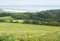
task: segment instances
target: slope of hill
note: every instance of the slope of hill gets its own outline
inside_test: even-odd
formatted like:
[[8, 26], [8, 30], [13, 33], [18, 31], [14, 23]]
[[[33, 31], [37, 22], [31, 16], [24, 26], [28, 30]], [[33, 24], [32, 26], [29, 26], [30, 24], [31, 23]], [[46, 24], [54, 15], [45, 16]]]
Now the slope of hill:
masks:
[[[17, 20], [18, 19], [29, 19], [28, 22], [32, 19], [32, 22], [30, 23], [36, 24], [40, 24], [53, 25], [60, 25], [60, 9], [57, 9], [53, 10], [49, 10], [38, 12], [33, 12], [35, 13], [29, 12], [22, 12], [24, 13], [18, 12], [12, 12], [12, 13], [4, 11], [0, 12], [0, 17], [3, 17], [5, 20], [4, 16], [10, 16], [11, 20], [13, 18]], [[12, 17], [12, 18], [11, 19], [11, 17]]]

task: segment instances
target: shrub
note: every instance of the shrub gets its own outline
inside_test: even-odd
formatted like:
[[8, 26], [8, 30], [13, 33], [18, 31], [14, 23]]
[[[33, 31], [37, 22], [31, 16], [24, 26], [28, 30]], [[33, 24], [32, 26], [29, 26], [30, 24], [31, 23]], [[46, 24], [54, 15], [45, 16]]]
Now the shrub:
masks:
[[29, 20], [24, 20], [23, 23], [30, 23]]
[[34, 24], [46, 25], [57, 26], [59, 26], [60, 24], [60, 23], [59, 23], [56, 21], [46, 21], [34, 20], [24, 20], [23, 23]]
[[10, 20], [11, 23], [13, 23], [13, 20]]
[[39, 21], [37, 20], [24, 20], [23, 23], [34, 24], [39, 24]]
[[39, 21], [37, 20], [33, 20], [32, 23], [35, 24], [39, 24]]
[[12, 22], [15, 23], [20, 23], [18, 21], [14, 21], [16, 22]]
[[0, 22], [5, 22], [5, 20], [4, 19], [0, 19]]
[[58, 25], [58, 22], [54, 21], [50, 21], [49, 24], [50, 25]]

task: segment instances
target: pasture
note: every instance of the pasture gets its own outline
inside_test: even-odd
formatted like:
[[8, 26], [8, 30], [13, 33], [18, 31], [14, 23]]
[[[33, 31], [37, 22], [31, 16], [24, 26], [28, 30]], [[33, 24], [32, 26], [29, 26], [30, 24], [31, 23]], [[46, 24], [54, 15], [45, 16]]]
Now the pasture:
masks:
[[[57, 26], [45, 26], [46, 25], [22, 24], [22, 23], [0, 23], [0, 32], [1, 34], [0, 34], [0, 40], [1, 40], [1, 37], [4, 37], [4, 38], [2, 38], [2, 39], [5, 39], [6, 41], [60, 41], [60, 27], [57, 27]], [[11, 40], [10, 40], [10, 37], [12, 37]], [[15, 39], [13, 40], [13, 39]], [[5, 38], [6, 38], [6, 39]], [[3, 40], [2, 40], [3, 41]]]
[[28, 24], [15, 23], [0, 23], [0, 31], [7, 32], [8, 31], [9, 32], [13, 31], [11, 32], [51, 32], [56, 31], [60, 31], [60, 27], [54, 26], [50, 26], [40, 25]]

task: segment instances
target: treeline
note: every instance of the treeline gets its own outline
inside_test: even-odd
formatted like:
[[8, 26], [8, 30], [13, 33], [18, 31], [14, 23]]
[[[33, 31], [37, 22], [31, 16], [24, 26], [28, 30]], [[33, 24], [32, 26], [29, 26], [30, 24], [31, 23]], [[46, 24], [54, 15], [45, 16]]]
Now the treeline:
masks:
[[31, 13], [29, 12], [24, 13], [16, 12], [11, 12], [13, 13], [7, 12], [0, 12], [0, 17], [9, 16], [10, 16], [16, 19], [29, 19], [29, 17]]
[[33, 12], [35, 13], [31, 12], [24, 12], [26, 13], [15, 12], [11, 13], [7, 12], [0, 12], [0, 17], [6, 16], [10, 16], [14, 18], [15, 19], [28, 19], [23, 22], [25, 23], [29, 23], [38, 24], [51, 25], [60, 25], [60, 9], [56, 10], [49, 10], [38, 12]]

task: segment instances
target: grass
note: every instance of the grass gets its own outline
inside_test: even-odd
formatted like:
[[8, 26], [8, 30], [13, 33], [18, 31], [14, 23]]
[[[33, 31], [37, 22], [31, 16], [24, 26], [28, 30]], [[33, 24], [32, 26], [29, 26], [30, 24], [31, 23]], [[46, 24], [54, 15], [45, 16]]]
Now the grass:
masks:
[[[33, 25], [33, 24], [20, 24], [20, 23], [0, 23], [0, 33], [2, 33], [2, 34], [0, 34], [0, 39], [1, 39], [1, 35], [2, 37], [6, 38], [6, 41], [60, 41], [60, 27], [57, 27], [57, 26]], [[10, 39], [11, 38], [11, 40]], [[9, 38], [10, 37], [10, 38]], [[12, 37], [12, 38], [11, 37]], [[13, 40], [14, 39], [14, 40]]]
[[60, 31], [60, 27], [53, 26], [49, 26], [39, 25], [27, 24], [14, 23], [0, 23], [0, 31], [4, 31], [2, 32], [7, 31], [9, 32], [10, 31], [14, 32], [12, 31], [17, 32], [49, 32], [56, 31]]

